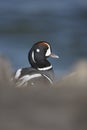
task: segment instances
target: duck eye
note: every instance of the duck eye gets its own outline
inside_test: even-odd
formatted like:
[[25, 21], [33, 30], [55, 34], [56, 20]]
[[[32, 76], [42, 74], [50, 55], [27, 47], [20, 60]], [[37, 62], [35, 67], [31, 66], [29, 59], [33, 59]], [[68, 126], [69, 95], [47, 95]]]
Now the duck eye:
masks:
[[40, 52], [40, 49], [36, 49], [36, 52]]

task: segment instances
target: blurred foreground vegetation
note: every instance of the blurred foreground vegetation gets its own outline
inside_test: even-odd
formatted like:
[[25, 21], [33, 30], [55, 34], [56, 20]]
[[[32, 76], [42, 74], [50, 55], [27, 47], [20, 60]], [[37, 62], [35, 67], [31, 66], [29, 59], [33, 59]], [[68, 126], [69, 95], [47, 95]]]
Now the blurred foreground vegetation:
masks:
[[9, 61], [4, 57], [0, 57], [0, 130], [14, 130], [12, 129], [21, 130], [71, 130], [86, 130], [87, 128], [87, 62], [85, 61], [80, 62], [76, 65], [73, 68], [69, 74], [64, 75], [54, 86], [50, 88], [46, 87], [45, 88], [41, 86], [41, 88], [33, 88], [29, 87], [25, 88], [16, 88], [14, 83], [10, 80], [13, 72], [13, 70]]

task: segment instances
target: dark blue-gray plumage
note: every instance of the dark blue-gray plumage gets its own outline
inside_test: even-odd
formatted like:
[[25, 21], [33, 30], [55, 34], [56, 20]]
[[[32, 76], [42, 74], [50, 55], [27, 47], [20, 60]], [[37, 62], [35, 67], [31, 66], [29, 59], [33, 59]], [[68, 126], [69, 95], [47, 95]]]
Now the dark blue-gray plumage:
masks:
[[50, 45], [51, 44], [45, 41], [41, 41], [36, 43], [35, 43], [30, 50], [28, 55], [28, 59], [30, 63], [31, 67], [25, 68], [24, 68], [17, 70], [16, 74], [15, 75], [15, 80], [17, 84], [18, 87], [30, 85], [31, 86], [39, 86], [39, 84], [51, 85], [53, 84], [55, 75], [54, 76], [53, 68], [51, 64], [47, 59], [48, 57], [59, 58], [57, 55], [53, 54], [52, 55], [52, 50]]

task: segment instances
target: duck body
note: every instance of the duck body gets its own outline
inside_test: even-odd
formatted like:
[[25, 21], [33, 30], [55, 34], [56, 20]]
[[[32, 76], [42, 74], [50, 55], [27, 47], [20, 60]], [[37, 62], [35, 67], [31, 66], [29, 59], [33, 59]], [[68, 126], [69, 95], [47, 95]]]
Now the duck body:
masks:
[[40, 85], [46, 86], [44, 85], [49, 86], [53, 84], [55, 75], [54, 74], [53, 68], [51, 64], [51, 63], [46, 59], [51, 56], [51, 57], [58, 58], [58, 56], [53, 54], [52, 53], [51, 47], [49, 43], [45, 41], [42, 41], [35, 43], [30, 50], [28, 54], [28, 59], [31, 66], [31, 67], [19, 69], [17, 71], [15, 74], [15, 80], [17, 84], [17, 87], [26, 86], [42, 86]]

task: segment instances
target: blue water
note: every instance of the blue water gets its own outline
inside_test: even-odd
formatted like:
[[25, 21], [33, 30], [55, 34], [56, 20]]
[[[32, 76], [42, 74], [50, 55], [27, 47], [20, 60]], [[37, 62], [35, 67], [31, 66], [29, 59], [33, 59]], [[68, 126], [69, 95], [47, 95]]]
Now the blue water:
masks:
[[[5, 35], [1, 35], [0, 38], [0, 43], [2, 43], [0, 47], [0, 54], [2, 54], [6, 56], [11, 62], [15, 69], [17, 69], [21, 67], [27, 67], [31, 65], [29, 64], [27, 56], [29, 51], [31, 47], [35, 42], [39, 40], [38, 36], [34, 35], [36, 36], [32, 35], [34, 36], [27, 34], [22, 34], [12, 35], [14, 34], [10, 35], [12, 34], [8, 35], [7, 34]], [[60, 72], [60, 69], [56, 69], [58, 68], [62, 68], [57, 66], [61, 66], [59, 65], [60, 59], [55, 59], [49, 58], [49, 61], [52, 62], [53, 65], [55, 69]], [[53, 52], [61, 57], [60, 54], [56, 48], [58, 46], [54, 46], [53, 42], [52, 44]]]
[[0, 0], [0, 54], [3, 54], [7, 56], [10, 60], [15, 70], [16, 69], [21, 67], [25, 67], [29, 65], [27, 58], [27, 55], [29, 50], [34, 43], [40, 40], [45, 40], [51, 43], [54, 52], [60, 56], [60, 59], [56, 60], [51, 58], [49, 59], [52, 63], [54, 67], [55, 73], [56, 71], [59, 75], [63, 73], [64, 73], [71, 68], [73, 64], [82, 59], [87, 59], [87, 2], [86, 0], [80, 1], [76, 0], [70, 1], [72, 0], [62, 0], [64, 1], [56, 0], [52, 1], [48, 0], [40, 1], [42, 0], [36, 0], [38, 1], [32, 0]]

